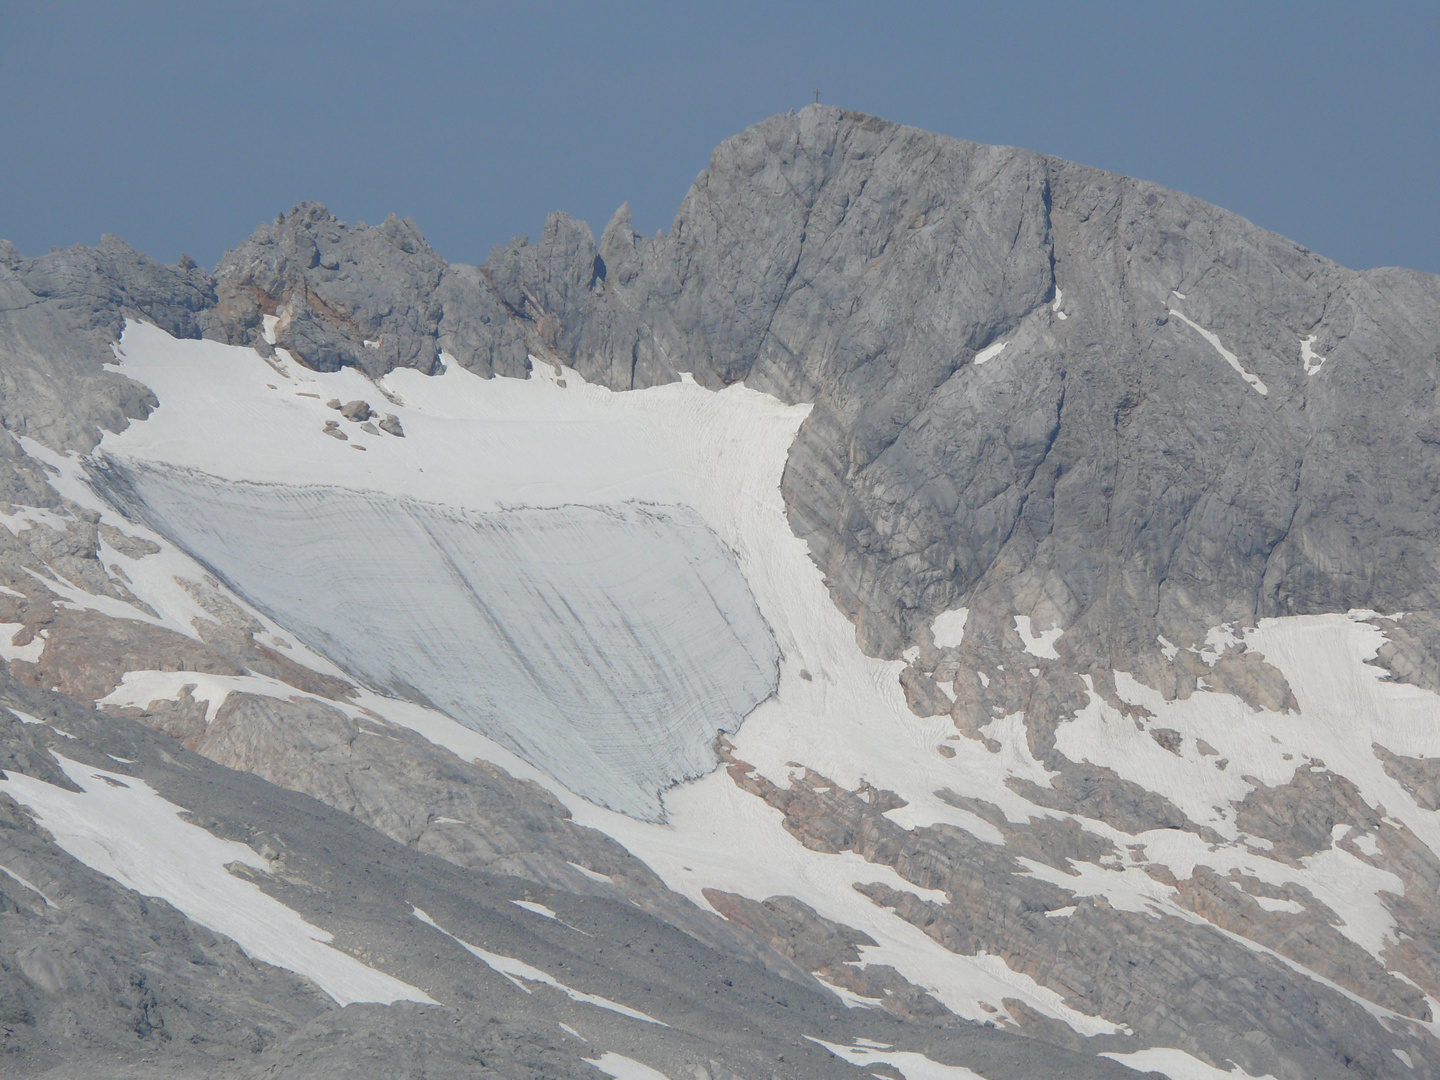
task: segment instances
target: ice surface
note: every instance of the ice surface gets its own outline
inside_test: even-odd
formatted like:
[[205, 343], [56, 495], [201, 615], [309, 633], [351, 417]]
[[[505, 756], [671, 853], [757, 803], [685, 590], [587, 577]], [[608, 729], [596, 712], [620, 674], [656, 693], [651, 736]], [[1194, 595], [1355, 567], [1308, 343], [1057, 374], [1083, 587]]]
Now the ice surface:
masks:
[[221, 839], [178, 816], [183, 809], [162, 798], [142, 780], [89, 767], [52, 752], [52, 756], [81, 791], [77, 793], [11, 770], [0, 783], [0, 788], [34, 812], [37, 822], [53, 835], [57, 844], [74, 858], [136, 892], [162, 898], [196, 922], [231, 938], [253, 958], [306, 976], [339, 1004], [404, 1000], [435, 1004], [423, 991], [372, 968], [326, 944], [331, 936], [226, 868], [233, 862], [265, 871], [268, 864], [247, 845]]
[[382, 494], [331, 487], [244, 483], [166, 466], [112, 464], [95, 475], [111, 500], [202, 562], [251, 604], [375, 691], [436, 706], [457, 720], [489, 735], [593, 802], [649, 819], [661, 818], [660, 790], [713, 769], [715, 732], [732, 730], [774, 687], [780, 655], [730, 551], [689, 507], [627, 503], [471, 512]]

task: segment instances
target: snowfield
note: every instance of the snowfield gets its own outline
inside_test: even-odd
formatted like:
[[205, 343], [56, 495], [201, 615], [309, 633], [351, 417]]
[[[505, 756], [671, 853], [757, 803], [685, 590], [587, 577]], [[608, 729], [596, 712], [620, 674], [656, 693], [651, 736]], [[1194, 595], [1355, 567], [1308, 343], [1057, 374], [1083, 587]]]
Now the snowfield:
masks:
[[[1069, 815], [1031, 804], [1006, 781], [1050, 782], [1029, 749], [1022, 715], [998, 717], [983, 730], [1000, 748], [957, 736], [949, 717], [916, 717], [899, 687], [904, 663], [865, 657], [801, 540], [790, 530], [778, 483], [791, 445], [808, 411], [738, 385], [713, 393], [690, 380], [625, 394], [588, 384], [576, 372], [536, 361], [529, 380], [480, 379], [452, 363], [437, 377], [399, 369], [374, 384], [352, 369], [328, 375], [212, 341], [177, 341], [152, 326], [130, 322], [116, 352], [120, 371], [155, 391], [161, 407], [147, 420], [102, 440], [100, 485], [167, 543], [153, 564], [195, 579], [209, 566], [258, 612], [271, 633], [297, 642], [293, 658], [323, 671], [345, 670], [367, 687], [356, 702], [470, 759], [481, 758], [552, 790], [579, 823], [606, 832], [702, 908], [707, 887], [756, 899], [788, 894], [873, 938], [860, 964], [888, 964], [962, 1017], [1006, 1023], [1012, 998], [1089, 1036], [1125, 1032], [1115, 1019], [1086, 1014], [996, 955], [959, 956], [852, 887], [874, 881], [942, 904], [947, 899], [851, 852], [833, 855], [807, 849], [782, 826], [782, 814], [713, 768], [715, 732], [730, 731], [735, 757], [782, 789], [807, 768], [852, 791], [865, 781], [908, 802], [886, 815], [904, 828], [947, 823], [991, 845], [1005, 842], [997, 826], [936, 796], [945, 788], [994, 804], [1010, 822]], [[1187, 878], [1198, 864], [1308, 891], [1336, 913], [1339, 931], [1382, 962], [1394, 933], [1387, 902], [1404, 884], [1372, 862], [1368, 834], [1292, 864], [1267, 857], [1264, 843], [1237, 830], [1228, 807], [1260, 784], [1283, 785], [1318, 759], [1344, 768], [1367, 800], [1440, 852], [1440, 825], [1381, 767], [1371, 741], [1406, 756], [1440, 752], [1440, 700], [1367, 666], [1383, 635], [1361, 613], [1271, 620], [1218, 633], [1215, 647], [1240, 638], [1284, 673], [1302, 712], [1261, 715], [1234, 697], [1202, 691], [1173, 703], [1119, 672], [1117, 690], [1182, 739], [1172, 752], [1092, 693], [1089, 706], [1055, 734], [1065, 756], [1106, 766], [1165, 796], [1220, 837], [1217, 844], [1171, 828], [1131, 837], [1090, 818], [1080, 824], [1125, 852], [1111, 864], [1072, 863], [1073, 874], [1032, 861], [1029, 870], [1070, 893], [1155, 916], [1201, 921], [1147, 864]], [[402, 421], [404, 439], [341, 422], [347, 441], [324, 434], [330, 399], [362, 399]], [[132, 532], [138, 530], [88, 488], [79, 462], [45, 454], [26, 439], [25, 448], [62, 470], [54, 485]], [[192, 673], [133, 673], [108, 700], [138, 704], [203, 681]], [[168, 624], [188, 633], [187, 599], [155, 570], [135, 586]], [[1222, 1074], [1175, 1049], [1116, 1057], [1178, 1079]], [[846, 1060], [888, 1061], [911, 1077], [963, 1074], [880, 1048], [830, 1048]], [[1038, 630], [1017, 613], [1015, 627], [1034, 656], [1053, 658], [1059, 629]], [[195, 691], [215, 708], [232, 687], [268, 692], [248, 676], [233, 684], [212, 678]], [[967, 614], [959, 608], [934, 621], [936, 641], [961, 642]], [[1265, 387], [1199, 326], [1180, 315], [1263, 395]], [[1282, 917], [1299, 905], [1277, 900], [1264, 909]]]

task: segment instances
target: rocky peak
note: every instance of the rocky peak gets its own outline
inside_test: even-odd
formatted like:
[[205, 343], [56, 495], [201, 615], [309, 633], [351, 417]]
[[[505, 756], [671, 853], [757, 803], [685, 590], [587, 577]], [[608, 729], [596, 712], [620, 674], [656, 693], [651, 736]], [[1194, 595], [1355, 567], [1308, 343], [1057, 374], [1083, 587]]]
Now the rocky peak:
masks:
[[274, 342], [317, 371], [333, 371], [351, 365], [376, 376], [396, 367], [415, 367], [430, 373], [437, 366], [439, 309], [433, 298], [447, 267], [412, 221], [391, 215], [380, 227], [344, 224], [319, 203], [306, 202], [261, 228], [241, 247], [225, 255], [216, 270], [218, 301], [210, 331], [230, 343], [254, 343], [264, 340], [264, 316], [275, 316]]

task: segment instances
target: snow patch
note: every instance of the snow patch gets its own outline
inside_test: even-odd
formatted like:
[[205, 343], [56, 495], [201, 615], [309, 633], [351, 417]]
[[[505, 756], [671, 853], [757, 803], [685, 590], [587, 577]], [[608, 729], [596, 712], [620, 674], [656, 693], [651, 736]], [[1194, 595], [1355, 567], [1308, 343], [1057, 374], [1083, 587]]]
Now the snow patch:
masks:
[[1176, 317], [1200, 334], [1253, 389], [1263, 396], [1268, 396], [1268, 387], [1259, 377], [1245, 370], [1234, 353], [1225, 348], [1218, 335], [1198, 325], [1176, 309], [1169, 308], [1169, 314]]
[[28, 806], [62, 849], [89, 867], [139, 893], [162, 898], [195, 921], [234, 940], [250, 957], [307, 977], [342, 1006], [355, 1002], [391, 1003], [400, 999], [435, 1004], [426, 993], [328, 946], [332, 936], [227, 869], [233, 862], [265, 872], [268, 864], [247, 845], [221, 839], [179, 817], [184, 809], [164, 799], [142, 780], [89, 767], [52, 751], [52, 756], [69, 779], [83, 790], [76, 793], [11, 770], [0, 786], [20, 804]]
[[[1056, 729], [1056, 748], [1075, 761], [1091, 761], [1168, 798], [1196, 822], [1211, 827], [1228, 841], [1213, 848], [1190, 833], [1164, 829], [1122, 841], [1145, 844], [1147, 859], [1166, 866], [1183, 881], [1202, 863], [1223, 876], [1235, 870], [1277, 887], [1298, 883], [1341, 916], [1337, 929], [1380, 960], [1395, 931], [1388, 897], [1404, 895], [1402, 880], [1351, 851], [1333, 845], [1292, 866], [1265, 856], [1271, 845], [1257, 837], [1242, 836], [1234, 824], [1234, 807], [1259, 783], [1275, 788], [1291, 782], [1297, 769], [1319, 759], [1341, 768], [1371, 807], [1379, 807], [1433, 850], [1440, 850], [1440, 822], [1386, 773], [1370, 747], [1375, 742], [1402, 756], [1428, 756], [1440, 752], [1440, 697], [1419, 688], [1385, 679], [1385, 672], [1369, 663], [1385, 640], [1383, 632], [1354, 613], [1266, 619], [1242, 632], [1244, 645], [1282, 671], [1301, 709], [1291, 713], [1258, 712], [1236, 697], [1202, 691], [1172, 702], [1124, 672], [1116, 672], [1116, 690], [1124, 701], [1149, 709], [1153, 725], [1180, 731], [1188, 748], [1200, 737], [1216, 748], [1220, 757], [1245, 765], [1221, 771], [1197, 755], [1178, 756], [1163, 749], [1148, 734], [1094, 695], [1073, 721]], [[1087, 881], [1087, 887], [1101, 889], [1115, 902], [1122, 880], [1109, 873]], [[1378, 844], [1366, 834], [1350, 837], [1364, 857], [1378, 852]], [[1206, 637], [1212, 651], [1223, 648], [1236, 632], [1218, 629]], [[1074, 890], [1074, 879], [1056, 884]]]
[[936, 648], [961, 648], [969, 610], [963, 607], [942, 612], [933, 619], [931, 628]]
[[120, 683], [111, 693], [96, 701], [96, 705], [146, 710], [153, 701], [179, 701], [186, 687], [190, 688], [193, 701], [207, 703], [205, 723], [212, 723], [218, 711], [233, 691], [286, 700], [309, 696], [294, 687], [267, 676], [230, 676], [188, 671], [146, 671], [125, 672]]
[[1107, 1052], [1100, 1055], [1116, 1061], [1137, 1072], [1159, 1072], [1175, 1080], [1275, 1080], [1272, 1074], [1264, 1074], [1260, 1077], [1253, 1077], [1236, 1065], [1229, 1071], [1214, 1067], [1178, 1049], [1157, 1047], [1130, 1053]]
[[6, 867], [0, 865], [0, 871], [10, 878], [29, 890], [40, 896], [47, 906], [52, 908], [57, 907], [41, 889], [22, 876]]
[[22, 646], [13, 645], [13, 638], [26, 628], [22, 623], [0, 623], [0, 658], [7, 662], [19, 660], [31, 663], [38, 663], [46, 645], [47, 631], [42, 629], [34, 634], [30, 642]]
[[1326, 357], [1320, 355], [1314, 351], [1313, 345], [1317, 339], [1316, 335], [1310, 335], [1301, 341], [1301, 356], [1302, 364], [1307, 375], [1313, 375], [1319, 372], [1326, 361]]
[[896, 1050], [868, 1040], [856, 1040], [857, 1046], [843, 1046], [806, 1035], [808, 1040], [823, 1047], [837, 1057], [859, 1068], [874, 1064], [887, 1064], [900, 1071], [906, 1080], [985, 1080], [982, 1076], [965, 1067], [942, 1064], [918, 1052]]
[[601, 1057], [593, 1059], [583, 1059], [600, 1071], [618, 1080], [670, 1080], [664, 1074], [643, 1063], [616, 1052], [607, 1051]]
[[606, 884], [614, 885], [614, 879], [612, 876], [600, 873], [590, 869], [580, 864], [572, 862], [567, 862], [567, 864], [584, 875], [586, 877], [594, 881]]
[[1303, 914], [1306, 909], [1302, 904], [1293, 900], [1272, 898], [1260, 896], [1253, 896], [1252, 899], [1263, 909], [1268, 912], [1284, 912], [1290, 914]]
[[510, 900], [511, 903], [523, 909], [551, 920], [559, 922], [559, 918], [556, 912], [544, 905], [537, 902], [521, 900]]
[[979, 366], [1000, 355], [1010, 342], [1003, 341], [992, 344], [977, 352], [972, 363]]
[[448, 937], [527, 994], [532, 992], [526, 983], [537, 983], [560, 991], [572, 1000], [592, 1005], [634, 1019], [665, 1027], [670, 1026], [643, 1012], [618, 1003], [604, 997], [577, 990], [560, 982], [542, 970], [517, 959], [488, 951], [473, 945], [444, 929], [421, 909], [412, 907], [414, 917]]
[[1043, 631], [1033, 630], [1030, 616], [1016, 615], [1014, 621], [1016, 629], [1021, 638], [1025, 651], [1040, 658], [1059, 659], [1060, 657], [1053, 644], [1063, 633], [1063, 629], [1058, 627]]

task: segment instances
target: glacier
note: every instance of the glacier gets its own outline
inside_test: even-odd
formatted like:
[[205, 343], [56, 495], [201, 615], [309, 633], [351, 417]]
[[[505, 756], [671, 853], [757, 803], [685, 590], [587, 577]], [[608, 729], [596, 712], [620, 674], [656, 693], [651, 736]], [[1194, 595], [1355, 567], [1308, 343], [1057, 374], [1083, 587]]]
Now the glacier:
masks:
[[92, 481], [118, 509], [170, 539], [262, 612], [373, 691], [431, 706], [499, 742], [577, 793], [602, 806], [648, 820], [663, 820], [662, 790], [714, 769], [716, 732], [730, 732], [776, 688], [780, 652], [730, 550], [690, 507], [637, 503], [471, 511], [383, 493], [328, 486], [238, 482], [186, 468], [106, 460], [92, 466]]

